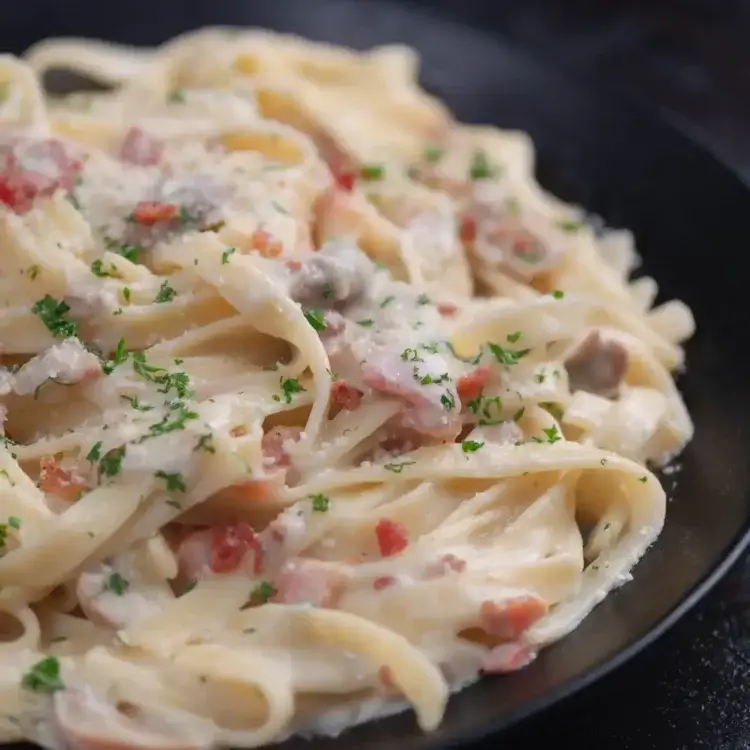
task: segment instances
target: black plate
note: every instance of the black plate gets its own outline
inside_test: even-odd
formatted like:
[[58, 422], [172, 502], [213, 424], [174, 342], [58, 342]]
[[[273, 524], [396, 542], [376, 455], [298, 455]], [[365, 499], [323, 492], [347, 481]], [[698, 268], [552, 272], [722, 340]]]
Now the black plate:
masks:
[[381, 750], [395, 745], [401, 750], [434, 748], [467, 741], [508, 727], [583, 688], [635, 655], [665, 631], [706, 593], [750, 542], [750, 466], [746, 447], [750, 410], [746, 388], [750, 380], [750, 361], [744, 359], [748, 286], [743, 274], [732, 267], [731, 259], [741, 257], [750, 234], [750, 192], [731, 172], [680, 132], [638, 106], [529, 59], [494, 37], [405, 7], [361, 0], [291, 0], [254, 4], [219, 0], [208, 3], [160, 2], [157, 17], [149, 9], [154, 3], [132, 0], [124, 6], [85, 2], [34, 20], [24, 44], [50, 34], [95, 36], [133, 43], [156, 43], [189, 28], [216, 23], [254, 24], [357, 47], [397, 41], [416, 47], [423, 55], [423, 85], [448, 102], [461, 120], [528, 130], [538, 147], [538, 177], [545, 187], [601, 216], [611, 225], [634, 229], [646, 268], [661, 283], [661, 298], [684, 298], [694, 310], [700, 330], [688, 347], [688, 372], [680, 382], [697, 428], [696, 438], [682, 457], [683, 471], [664, 479], [670, 498], [666, 528], [658, 542], [637, 567], [633, 581], [606, 599], [572, 635], [545, 651], [535, 664], [520, 673], [500, 678], [489, 678], [453, 698], [441, 729], [430, 735], [420, 734], [410, 713], [356, 728], [338, 740], [293, 741], [283, 746], [286, 750]]

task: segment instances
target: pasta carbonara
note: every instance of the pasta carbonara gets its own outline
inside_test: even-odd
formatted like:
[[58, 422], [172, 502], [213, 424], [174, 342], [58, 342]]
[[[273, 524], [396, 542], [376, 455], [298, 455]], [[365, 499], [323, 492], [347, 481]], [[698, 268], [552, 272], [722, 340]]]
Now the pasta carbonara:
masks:
[[[184, 35], [154, 51], [75, 39], [41, 42], [22, 59], [0, 56], [0, 239], [2, 266], [0, 399], [6, 434], [0, 453], [0, 739], [76, 749], [254, 747], [297, 734], [328, 734], [411, 705], [422, 730], [438, 726], [449, 695], [487, 673], [507, 673], [530, 664], [540, 649], [570, 632], [629, 572], [663, 528], [666, 495], [648, 465], [662, 465], [684, 447], [694, 428], [670, 373], [683, 365], [682, 344], [695, 330], [689, 308], [676, 300], [654, 307], [656, 284], [650, 277], [628, 280], [639, 260], [627, 231], [595, 232], [580, 211], [546, 194], [534, 180], [532, 146], [524, 134], [457, 123], [442, 104], [418, 88], [415, 52], [395, 45], [358, 53], [262, 31], [215, 28]], [[40, 78], [54, 68], [66, 68], [108, 85], [102, 93], [47, 97]]]

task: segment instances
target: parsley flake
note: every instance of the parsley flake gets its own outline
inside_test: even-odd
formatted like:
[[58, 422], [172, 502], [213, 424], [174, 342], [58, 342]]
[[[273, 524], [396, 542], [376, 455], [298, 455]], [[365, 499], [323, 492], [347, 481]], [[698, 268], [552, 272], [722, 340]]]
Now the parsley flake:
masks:
[[154, 476], [165, 480], [167, 492], [186, 492], [186, 486], [182, 474], [178, 473], [170, 473], [160, 470], [155, 472]]
[[274, 395], [272, 399], [278, 402], [283, 401], [289, 405], [292, 401], [292, 395], [298, 393], [306, 391], [306, 390], [299, 382], [299, 380], [290, 378], [281, 378], [280, 383], [282, 391], [282, 396]]
[[98, 461], [101, 457], [101, 449], [103, 444], [102, 441], [97, 441], [92, 447], [86, 456], [86, 460], [90, 463], [94, 463]]
[[320, 310], [313, 309], [305, 311], [304, 316], [313, 329], [319, 332], [326, 330], [327, 326], [323, 314]]
[[362, 327], [371, 327], [375, 324], [373, 319], [364, 319], [366, 320], [361, 320], [356, 323]]
[[123, 596], [126, 592], [130, 585], [128, 580], [124, 578], [121, 574], [115, 571], [110, 575], [105, 583], [103, 590], [109, 592], [113, 593], [118, 596]]
[[384, 469], [398, 474], [402, 473], [405, 467], [412, 465], [416, 463], [415, 461], [406, 461], [398, 463], [389, 463], [384, 465]]
[[440, 161], [443, 157], [445, 153], [445, 149], [439, 146], [427, 146], [424, 150], [424, 160], [431, 164], [435, 164]]
[[111, 477], [115, 476], [120, 472], [122, 461], [125, 455], [126, 447], [121, 445], [121, 447], [110, 451], [102, 458], [99, 464], [99, 470], [100, 476], [104, 476]]
[[310, 498], [312, 502], [312, 509], [315, 511], [324, 512], [328, 511], [330, 503], [330, 499], [325, 495], [321, 493], [316, 493], [318, 494], [311, 495]]
[[499, 363], [507, 366], [516, 365], [524, 357], [529, 354], [530, 350], [531, 349], [517, 350], [506, 348], [496, 343], [488, 342], [488, 346], [491, 352]]
[[194, 449], [195, 450], [202, 450], [208, 453], [215, 454], [216, 450], [214, 443], [214, 437], [212, 433], [201, 435]]
[[255, 590], [250, 598], [262, 604], [267, 602], [276, 594], [276, 590], [273, 584], [267, 581], [262, 581]]
[[382, 181], [385, 177], [386, 171], [384, 166], [380, 164], [366, 164], [361, 167], [360, 172], [360, 177], [366, 181]]
[[233, 247], [229, 247], [222, 252], [221, 261], [222, 264], [228, 264], [230, 256], [234, 254], [237, 250]]
[[23, 688], [31, 691], [50, 694], [66, 688], [60, 676], [60, 664], [58, 659], [54, 657], [47, 657], [34, 664], [28, 672], [22, 677], [21, 684]]
[[469, 172], [470, 180], [490, 179], [498, 175], [498, 168], [491, 164], [487, 155], [483, 149], [476, 149], [473, 154]]
[[161, 285], [157, 294], [154, 300], [155, 303], [162, 303], [171, 302], [174, 298], [177, 292], [169, 285], [168, 281], [164, 281]]
[[551, 295], [554, 299], [559, 300], [564, 298], [565, 294], [563, 291], [559, 290], [552, 290]]
[[55, 337], [62, 338], [66, 338], [73, 337], [78, 335], [78, 327], [76, 323], [65, 318], [65, 314], [70, 310], [69, 306], [63, 301], [58, 301], [48, 294], [36, 301], [31, 311], [35, 314]]
[[470, 440], [464, 440], [461, 444], [462, 449], [463, 453], [472, 453], [477, 451], [483, 447], [486, 443]]

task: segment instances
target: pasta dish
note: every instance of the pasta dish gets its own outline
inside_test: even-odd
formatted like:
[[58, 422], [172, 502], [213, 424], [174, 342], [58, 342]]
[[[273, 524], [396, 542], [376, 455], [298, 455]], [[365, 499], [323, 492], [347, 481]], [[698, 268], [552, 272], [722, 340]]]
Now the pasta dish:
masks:
[[[439, 726], [449, 695], [486, 674], [509, 673], [529, 665], [541, 649], [570, 633], [611, 590], [623, 583], [664, 526], [665, 492], [653, 471], [683, 450], [694, 429], [671, 373], [683, 367], [683, 343], [694, 331], [693, 315], [679, 300], [654, 305], [658, 287], [650, 276], [629, 279], [639, 261], [630, 232], [595, 228], [582, 211], [547, 194], [535, 181], [532, 145], [525, 134], [457, 122], [444, 105], [418, 87], [416, 53], [396, 45], [358, 52], [253, 29], [209, 28], [147, 50], [77, 39], [45, 40], [20, 57], [0, 56], [0, 241], [2, 261], [0, 404], [4, 437], [0, 452], [0, 739], [77, 750], [255, 747], [296, 735], [336, 735], [351, 725], [412, 707], [423, 731]], [[100, 92], [47, 96], [41, 78], [62, 67], [105, 85]]]

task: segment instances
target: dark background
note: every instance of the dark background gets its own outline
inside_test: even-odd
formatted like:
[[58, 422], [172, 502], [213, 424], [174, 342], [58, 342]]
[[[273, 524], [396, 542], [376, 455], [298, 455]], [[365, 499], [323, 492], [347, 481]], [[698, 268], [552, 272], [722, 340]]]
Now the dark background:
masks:
[[[554, 64], [619, 87], [661, 109], [692, 132], [728, 164], [750, 180], [750, 0], [422, 0], [415, 3], [496, 31], [500, 35]], [[748, 750], [750, 741], [750, 562], [745, 561], [696, 609], [659, 642], [622, 669], [534, 721], [485, 744], [486, 749], [522, 750], [560, 743], [605, 750]], [[18, 52], [44, 35], [91, 35], [101, 28], [102, 4], [95, 1], [64, 3], [54, 0], [0, 0], [0, 50]], [[161, 11], [159, 2], [112, 4], [106, 10], [112, 35], [154, 44], [184, 25], [252, 21], [254, 0], [183, 0], [179, 21]]]

